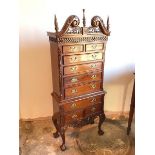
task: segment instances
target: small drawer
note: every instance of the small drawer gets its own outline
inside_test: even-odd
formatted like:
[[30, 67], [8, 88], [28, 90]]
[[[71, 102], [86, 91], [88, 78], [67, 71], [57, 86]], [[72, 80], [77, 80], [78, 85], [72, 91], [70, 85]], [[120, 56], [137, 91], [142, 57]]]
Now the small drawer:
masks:
[[64, 67], [64, 75], [77, 74], [84, 73], [97, 70], [100, 71], [102, 70], [102, 62], [93, 62], [95, 63], [84, 64], [78, 65], [68, 66]]
[[102, 103], [103, 101], [103, 96], [101, 95], [97, 95], [99, 96], [96, 96], [88, 98], [81, 100], [76, 101], [68, 103], [66, 103], [63, 105], [62, 106], [63, 110], [66, 112], [71, 111], [75, 111], [79, 109], [83, 109], [89, 106], [90, 106], [94, 105], [98, 103]]
[[82, 52], [83, 50], [83, 45], [74, 45], [76, 46], [72, 45], [69, 46], [65, 45], [67, 46], [63, 46], [63, 53], [74, 52]]
[[64, 56], [64, 63], [65, 65], [75, 63], [77, 63], [89, 61], [99, 60], [103, 59], [103, 53], [93, 53], [89, 54], [86, 54], [78, 55]]
[[65, 122], [69, 122], [81, 120], [83, 118], [84, 118], [85, 113], [83, 112], [85, 111], [79, 110], [81, 111], [78, 111], [74, 112], [76, 111], [68, 113], [64, 115], [65, 121]]
[[84, 118], [91, 116], [96, 113], [100, 113], [103, 112], [103, 108], [102, 107], [103, 103], [98, 103], [100, 104], [96, 104], [92, 106], [88, 106], [83, 109], [78, 110], [66, 113], [65, 112], [64, 119], [65, 117], [65, 122], [68, 122], [79, 121]]
[[88, 117], [94, 113], [101, 112], [103, 111], [103, 105], [102, 107], [103, 103], [99, 103], [101, 104], [96, 104], [87, 108], [86, 107], [85, 113], [85, 117]]
[[86, 51], [92, 51], [99, 50], [103, 50], [104, 46], [104, 44], [86, 44]]
[[92, 92], [94, 92], [102, 90], [101, 83], [102, 82], [92, 82], [87, 84], [74, 87], [68, 88], [65, 89], [65, 96], [66, 98], [71, 97], [77, 96], [85, 94]]
[[98, 72], [89, 74], [84, 74], [77, 76], [65, 77], [64, 80], [64, 86], [65, 88], [76, 83], [83, 82], [97, 81], [101, 80], [101, 76], [102, 72]]

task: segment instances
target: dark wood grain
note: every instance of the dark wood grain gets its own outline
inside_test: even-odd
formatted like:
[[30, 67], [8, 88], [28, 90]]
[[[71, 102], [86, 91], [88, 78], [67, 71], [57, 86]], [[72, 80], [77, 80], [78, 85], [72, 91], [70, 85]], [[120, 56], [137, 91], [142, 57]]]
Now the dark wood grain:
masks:
[[102, 83], [100, 82], [90, 82], [90, 83], [83, 85], [82, 85], [75, 87], [65, 89], [65, 95], [66, 99], [68, 97], [76, 96], [79, 96], [83, 94], [92, 93], [90, 92], [100, 91], [101, 89], [101, 87]]
[[90, 51], [99, 50], [103, 50], [104, 46], [104, 44], [100, 44], [102, 43], [98, 44], [86, 44], [86, 51]]
[[73, 109], [72, 111], [67, 113], [63, 116], [65, 116], [65, 122], [80, 121], [81, 119], [88, 118], [93, 114], [104, 111], [101, 109], [102, 104], [101, 106], [101, 103], [97, 104], [95, 104], [91, 106], [87, 106], [87, 108], [82, 109], [74, 111]]
[[76, 101], [68, 103], [67, 103], [61, 106], [63, 107], [60, 107], [64, 109], [64, 111], [68, 112], [66, 111], [71, 111], [80, 109], [85, 108], [89, 106], [94, 105], [98, 103], [102, 103], [103, 101], [102, 95], [98, 95], [98, 96], [91, 97], [86, 99]]
[[63, 53], [76, 52], [83, 52], [83, 45], [69, 45], [71, 46], [67, 45], [69, 46], [63, 46]]
[[102, 73], [100, 72], [90, 72], [90, 73], [78, 75], [76, 76], [65, 77], [64, 80], [64, 85], [65, 89], [67, 87], [71, 87], [71, 86], [73, 87], [79, 84], [80, 83], [95, 81], [101, 81], [102, 79]]
[[109, 27], [109, 19], [108, 17], [106, 27], [103, 21], [100, 16], [94, 16], [91, 20], [91, 26], [87, 27], [86, 26], [85, 10], [83, 10], [83, 27], [80, 27], [80, 19], [76, 15], [72, 15], [68, 17], [61, 30], [59, 32], [58, 25], [58, 21], [55, 14], [55, 19], [54, 21], [56, 33], [48, 32], [51, 50], [52, 79], [53, 81], [53, 92], [51, 93], [53, 97], [53, 104], [54, 114], [52, 118], [54, 124], [56, 128], [56, 132], [54, 134], [55, 139], [60, 135], [62, 139], [62, 145], [59, 146], [62, 151], [66, 150], [65, 141], [65, 131], [68, 126], [77, 127], [82, 127], [83, 125], [92, 124], [95, 118], [99, 116], [98, 133], [99, 135], [103, 135], [104, 132], [102, 131], [101, 126], [105, 119], [104, 108], [104, 100], [105, 92], [103, 88], [104, 72], [104, 64], [106, 44], [110, 34]]
[[73, 75], [85, 73], [87, 72], [88, 74], [88, 72], [97, 71], [95, 70], [101, 71], [102, 69], [102, 62], [95, 62], [93, 63], [85, 64], [81, 65], [80, 63], [80, 65], [76, 65], [68, 66], [64, 67], [64, 75]]
[[64, 65], [77, 63], [82, 62], [92, 61], [101, 60], [103, 59], [103, 53], [99, 52], [94, 52], [96, 53], [85, 54], [75, 55], [65, 56], [63, 57], [64, 61]]

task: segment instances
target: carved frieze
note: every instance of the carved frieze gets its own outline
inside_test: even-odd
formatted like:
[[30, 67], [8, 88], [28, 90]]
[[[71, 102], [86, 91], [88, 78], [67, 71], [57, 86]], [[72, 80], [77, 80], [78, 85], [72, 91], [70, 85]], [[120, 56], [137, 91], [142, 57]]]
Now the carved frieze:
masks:
[[58, 40], [58, 43], [79, 43], [86, 42], [101, 41], [107, 41], [108, 39], [108, 37], [106, 36], [94, 36], [90, 37], [75, 37], [77, 38], [73, 37], [69, 37], [57, 38], [57, 41], [56, 38], [51, 38], [53, 37], [48, 38], [51, 40], [49, 41], [57, 42]]

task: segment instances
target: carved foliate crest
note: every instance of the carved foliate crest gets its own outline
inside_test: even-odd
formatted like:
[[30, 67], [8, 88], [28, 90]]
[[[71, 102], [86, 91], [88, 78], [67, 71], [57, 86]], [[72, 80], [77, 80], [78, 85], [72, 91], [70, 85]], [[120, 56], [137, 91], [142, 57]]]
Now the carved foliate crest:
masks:
[[80, 20], [76, 15], [72, 15], [68, 17], [62, 29], [59, 33], [60, 36], [66, 33], [69, 34], [77, 34], [81, 33], [81, 28], [79, 26]]
[[80, 22], [80, 20], [76, 15], [72, 15], [68, 17], [65, 23], [60, 32], [58, 32], [58, 24], [56, 16], [55, 17], [55, 27], [56, 33], [59, 38], [64, 35], [67, 34], [93, 34], [98, 33], [103, 34], [107, 36], [111, 35], [110, 34], [109, 27], [109, 16], [107, 19], [107, 23], [106, 27], [101, 17], [99, 16], [94, 16], [91, 20], [91, 26], [89, 27], [85, 27], [86, 25], [85, 13], [85, 9], [83, 9], [83, 27], [81, 27], [79, 26]]
[[107, 28], [106, 28], [104, 23], [101, 17], [97, 16], [94, 16], [91, 20], [91, 24], [92, 26], [87, 29], [89, 29], [88, 32], [93, 33], [101, 32], [106, 35], [109, 36], [110, 35], [109, 28], [109, 17], [107, 20]]

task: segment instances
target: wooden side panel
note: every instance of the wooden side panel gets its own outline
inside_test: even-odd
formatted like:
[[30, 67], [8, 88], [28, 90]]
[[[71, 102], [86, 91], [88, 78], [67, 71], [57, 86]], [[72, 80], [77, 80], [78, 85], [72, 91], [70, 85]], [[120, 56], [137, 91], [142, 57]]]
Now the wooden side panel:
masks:
[[52, 43], [51, 41], [50, 45], [51, 59], [51, 64], [52, 74], [53, 88], [53, 92], [55, 92], [59, 95], [60, 95], [60, 91], [59, 78], [60, 78], [59, 75], [59, 62], [58, 58], [59, 60], [58, 53], [58, 45], [56, 43]]

